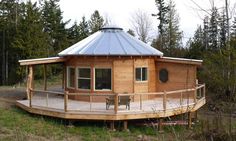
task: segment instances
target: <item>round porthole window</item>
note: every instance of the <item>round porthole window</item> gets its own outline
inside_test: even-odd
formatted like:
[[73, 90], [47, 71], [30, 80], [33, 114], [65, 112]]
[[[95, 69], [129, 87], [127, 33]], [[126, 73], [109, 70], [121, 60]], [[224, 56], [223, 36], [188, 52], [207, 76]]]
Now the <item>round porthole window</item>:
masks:
[[159, 80], [164, 83], [166, 83], [168, 80], [168, 73], [167, 69], [161, 69], [159, 72]]

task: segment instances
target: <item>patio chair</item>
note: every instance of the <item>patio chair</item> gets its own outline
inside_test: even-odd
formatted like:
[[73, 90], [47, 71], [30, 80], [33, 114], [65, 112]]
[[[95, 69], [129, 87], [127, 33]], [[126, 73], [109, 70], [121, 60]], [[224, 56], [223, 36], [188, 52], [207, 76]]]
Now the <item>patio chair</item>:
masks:
[[[129, 111], [130, 109], [130, 103], [131, 99], [130, 96], [119, 96], [118, 102], [118, 106], [123, 105], [127, 106], [126, 107], [127, 110], [127, 107]], [[106, 110], [108, 110], [110, 106], [110, 105], [114, 105], [115, 103], [115, 101], [114, 96], [110, 96], [106, 98]]]
[[110, 106], [110, 105], [114, 105], [115, 101], [114, 96], [110, 96], [106, 98], [106, 110], [108, 110]]

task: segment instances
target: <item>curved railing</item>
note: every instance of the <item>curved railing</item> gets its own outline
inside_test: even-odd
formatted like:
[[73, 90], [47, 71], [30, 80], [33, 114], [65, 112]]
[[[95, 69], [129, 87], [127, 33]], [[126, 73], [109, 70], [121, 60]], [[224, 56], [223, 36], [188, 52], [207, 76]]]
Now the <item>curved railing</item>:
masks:
[[[168, 91], [148, 93], [121, 93], [117, 94], [111, 93], [112, 94], [79, 93], [59, 92], [52, 91], [36, 90], [30, 89], [29, 106], [30, 107], [43, 108], [57, 110], [65, 112], [74, 112], [79, 113], [81, 112], [101, 114], [118, 114], [141, 113], [151, 113], [160, 111], [164, 112], [170, 110], [180, 109], [181, 108], [186, 109], [186, 107], [192, 107], [199, 101], [205, 98], [205, 84], [198, 84], [195, 88], [187, 89], [172, 91]], [[120, 101], [121, 97], [126, 97], [130, 97], [130, 107], [128, 108], [124, 105], [120, 105]], [[114, 99], [111, 106], [110, 104], [108, 109], [107, 107], [106, 99], [109, 97]], [[72, 100], [69, 98], [74, 96], [82, 100]]]

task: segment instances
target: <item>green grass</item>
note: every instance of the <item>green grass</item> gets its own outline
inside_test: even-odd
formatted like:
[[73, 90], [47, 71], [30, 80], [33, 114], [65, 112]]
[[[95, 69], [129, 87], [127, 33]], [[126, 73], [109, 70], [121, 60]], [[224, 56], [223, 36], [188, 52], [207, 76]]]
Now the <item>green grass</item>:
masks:
[[[108, 141], [116, 138], [127, 141], [133, 140], [137, 140], [138, 136], [146, 136], [152, 140], [156, 140], [159, 138], [167, 138], [170, 136], [176, 136], [173, 134], [173, 130], [176, 130], [177, 134], [183, 133], [187, 129], [184, 127], [174, 126], [172, 131], [169, 127], [165, 127], [165, 132], [161, 134], [155, 129], [157, 128], [142, 126], [129, 125], [129, 132], [125, 131], [111, 131], [107, 128], [109, 123], [103, 122], [91, 122], [79, 121], [74, 123], [73, 126], [67, 126], [65, 120], [41, 116], [30, 114], [20, 109], [15, 107], [7, 108], [0, 108], [0, 140], [17, 140], [21, 141], [28, 140], [73, 140], [96, 141]], [[122, 124], [117, 123], [116, 127], [122, 128]]]

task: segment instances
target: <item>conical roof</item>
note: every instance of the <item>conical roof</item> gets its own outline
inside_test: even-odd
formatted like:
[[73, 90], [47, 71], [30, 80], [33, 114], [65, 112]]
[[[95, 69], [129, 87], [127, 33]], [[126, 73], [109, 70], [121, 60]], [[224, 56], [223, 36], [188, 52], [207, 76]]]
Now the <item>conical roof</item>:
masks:
[[95, 33], [68, 48], [59, 53], [59, 56], [67, 56], [71, 55], [84, 56], [163, 56], [163, 53], [147, 44], [137, 39], [125, 32], [124, 32], [122, 28], [112, 27], [105, 27], [107, 28], [103, 28]]

